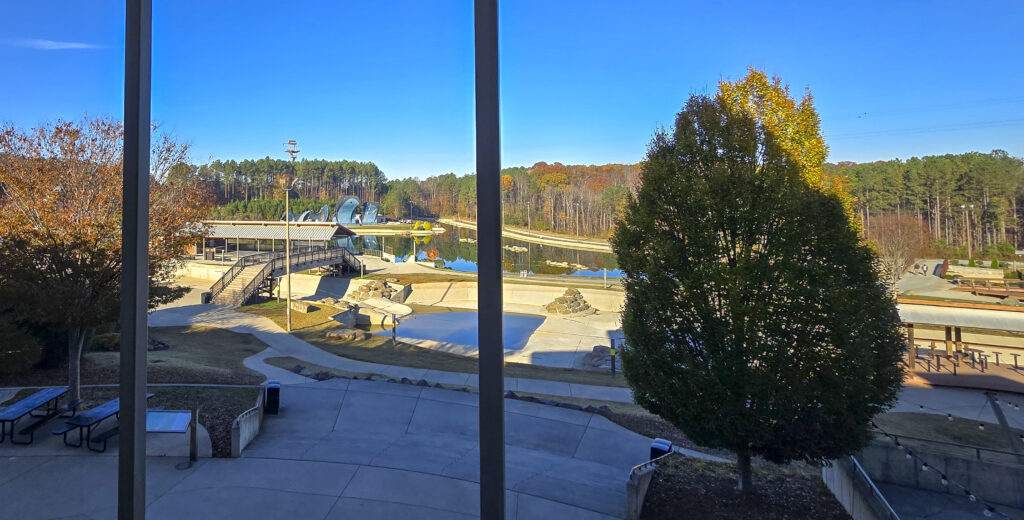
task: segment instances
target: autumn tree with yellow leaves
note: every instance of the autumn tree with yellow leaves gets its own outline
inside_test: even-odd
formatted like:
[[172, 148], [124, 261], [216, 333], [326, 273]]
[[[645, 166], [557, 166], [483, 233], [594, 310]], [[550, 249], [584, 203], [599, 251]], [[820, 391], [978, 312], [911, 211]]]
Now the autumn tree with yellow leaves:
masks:
[[850, 217], [851, 225], [859, 230], [859, 222], [853, 215], [853, 197], [849, 194], [845, 177], [827, 175], [824, 170], [828, 149], [820, 129], [820, 118], [815, 108], [812, 93], [807, 89], [798, 101], [792, 96], [789, 86], [776, 76], [770, 77], [764, 72], [751, 67], [745, 77], [736, 81], [720, 80], [716, 99], [732, 112], [749, 116], [771, 134], [784, 153], [795, 162], [808, 185], [824, 192], [836, 195]]

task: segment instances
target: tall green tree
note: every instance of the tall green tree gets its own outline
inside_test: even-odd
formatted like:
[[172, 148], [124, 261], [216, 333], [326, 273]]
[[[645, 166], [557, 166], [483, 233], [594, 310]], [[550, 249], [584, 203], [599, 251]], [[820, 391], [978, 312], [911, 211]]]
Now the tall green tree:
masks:
[[747, 111], [733, 109], [719, 98], [692, 96], [678, 115], [673, 133], [658, 133], [650, 144], [639, 189], [618, 222], [612, 243], [625, 276], [626, 296], [623, 323], [628, 348], [623, 351], [624, 371], [638, 404], [672, 422], [697, 443], [736, 452], [739, 489], [751, 489], [750, 459], [756, 455], [777, 463], [798, 460], [821, 462], [854, 452], [868, 443], [870, 418], [893, 404], [903, 376], [898, 362], [905, 343], [895, 305], [874, 268], [875, 255], [862, 241], [838, 194], [822, 188], [805, 170], [807, 155], [796, 157], [773, 130], [781, 125], [764, 125]]

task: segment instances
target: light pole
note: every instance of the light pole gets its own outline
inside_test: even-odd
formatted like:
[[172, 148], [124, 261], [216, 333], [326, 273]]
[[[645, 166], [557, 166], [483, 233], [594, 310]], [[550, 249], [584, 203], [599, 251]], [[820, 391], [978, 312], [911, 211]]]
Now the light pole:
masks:
[[[286, 231], [286, 269], [287, 291], [286, 318], [286, 327], [288, 332], [291, 332], [291, 306], [292, 300], [290, 258], [290, 225], [291, 217], [289, 204], [291, 187], [297, 182], [298, 178], [290, 179], [286, 178], [285, 190], [286, 204], [286, 223], [285, 227]], [[296, 140], [290, 140], [285, 143], [286, 147], [285, 153], [290, 156], [292, 164], [292, 172], [294, 172], [294, 162], [299, 151]]]
[[531, 229], [531, 217], [530, 208], [531, 204], [530, 201], [526, 201], [527, 211], [528, 231]]

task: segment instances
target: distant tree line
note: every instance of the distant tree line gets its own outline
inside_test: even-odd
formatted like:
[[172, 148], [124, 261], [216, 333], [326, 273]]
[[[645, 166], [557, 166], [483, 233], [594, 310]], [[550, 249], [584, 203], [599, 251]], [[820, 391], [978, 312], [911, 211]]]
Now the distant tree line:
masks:
[[[605, 236], [612, 228], [618, 211], [624, 205], [628, 191], [636, 182], [640, 165], [615, 164], [597, 165], [566, 165], [559, 163], [539, 162], [529, 167], [503, 168], [501, 180], [505, 224], [541, 230], [592, 236]], [[476, 219], [476, 176], [471, 174], [459, 177], [452, 173], [422, 179], [406, 179], [389, 182], [381, 203], [382, 209], [387, 215], [400, 217], [413, 216], [452, 216]]]
[[924, 223], [929, 239], [941, 249], [950, 246], [966, 246], [970, 232], [972, 249], [997, 252], [1020, 244], [1022, 198], [1024, 194], [1024, 162], [1002, 150], [995, 150], [989, 153], [974, 152], [865, 163], [842, 162], [826, 165], [826, 173], [845, 177], [850, 192], [856, 199], [854, 207], [862, 223], [865, 234], [870, 238], [880, 216], [888, 214], [909, 215]]
[[218, 160], [194, 168], [198, 170], [200, 177], [207, 181], [215, 191], [220, 205], [236, 201], [250, 201], [254, 199], [283, 199], [283, 193], [280, 189], [280, 179], [284, 174], [293, 175], [299, 180], [294, 189], [295, 196], [305, 199], [321, 199], [335, 202], [342, 195], [354, 195], [365, 201], [378, 201], [385, 187], [386, 179], [384, 174], [374, 163], [343, 160], [303, 159], [292, 162], [288, 160], [266, 157], [261, 159], [231, 160], [224, 161]]

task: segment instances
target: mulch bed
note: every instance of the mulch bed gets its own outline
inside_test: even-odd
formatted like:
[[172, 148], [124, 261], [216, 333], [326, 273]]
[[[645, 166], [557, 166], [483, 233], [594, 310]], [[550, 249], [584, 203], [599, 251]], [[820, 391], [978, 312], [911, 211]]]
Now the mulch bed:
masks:
[[661, 462], [652, 479], [641, 514], [642, 520], [690, 519], [770, 520], [797, 519], [848, 520], [851, 518], [821, 481], [820, 470], [803, 464], [784, 466], [754, 462], [753, 467], [754, 490], [746, 494], [736, 491], [735, 464], [713, 462], [676, 455], [668, 457]]

